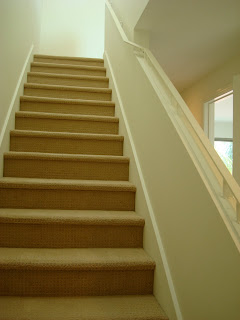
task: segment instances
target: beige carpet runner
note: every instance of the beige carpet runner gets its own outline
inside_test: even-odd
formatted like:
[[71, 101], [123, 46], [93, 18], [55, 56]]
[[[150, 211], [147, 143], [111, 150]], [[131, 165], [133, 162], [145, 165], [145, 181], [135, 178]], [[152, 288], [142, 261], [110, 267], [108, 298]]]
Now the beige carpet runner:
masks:
[[0, 181], [0, 320], [68, 320], [93, 319], [97, 320], [123, 319], [143, 319], [148, 320], [167, 319], [153, 295], [154, 261], [142, 250], [144, 219], [135, 213], [135, 186], [128, 181], [129, 159], [123, 155], [123, 137], [118, 134], [118, 118], [114, 117], [115, 106], [111, 99], [111, 92], [102, 59], [70, 58], [35, 55], [20, 104], [20, 111], [16, 113], [15, 130], [11, 131], [10, 144], [10, 151], [4, 155], [4, 176]]

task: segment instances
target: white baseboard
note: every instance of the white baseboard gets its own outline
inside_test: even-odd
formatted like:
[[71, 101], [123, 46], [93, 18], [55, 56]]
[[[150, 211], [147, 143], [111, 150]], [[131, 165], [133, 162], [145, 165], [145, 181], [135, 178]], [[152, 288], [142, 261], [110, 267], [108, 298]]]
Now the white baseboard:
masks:
[[29, 51], [21, 71], [15, 90], [12, 97], [6, 117], [0, 132], [0, 175], [2, 178], [3, 174], [3, 154], [8, 151], [9, 151], [10, 139], [10, 131], [14, 129], [15, 127], [15, 112], [19, 111], [20, 103], [20, 97], [23, 93], [24, 87], [24, 83], [27, 82], [27, 73], [30, 69], [30, 64], [32, 60], [33, 56], [33, 53], [34, 45], [32, 45]]
[[[111, 64], [110, 60], [106, 51], [105, 50], [104, 56], [105, 62], [105, 66], [107, 70], [110, 81], [112, 91], [114, 100], [115, 103], [120, 112], [122, 120], [123, 120], [125, 129], [121, 134], [124, 134], [124, 148], [126, 143], [129, 144], [129, 148], [131, 149], [131, 154], [133, 159], [131, 159], [131, 165], [134, 165], [136, 167], [134, 171], [136, 171], [138, 176], [138, 181], [137, 190], [141, 192], [144, 196], [148, 214], [152, 223], [153, 229], [157, 243], [158, 247], [158, 254], [160, 254], [160, 258], [152, 256], [153, 258], [162, 261], [162, 266], [164, 269], [174, 309], [176, 316], [177, 320], [183, 320], [174, 285], [164, 248], [159, 230], [157, 224], [154, 211], [152, 206], [142, 171], [136, 148], [134, 142], [129, 124], [125, 113], [124, 108], [119, 90], [116, 81]], [[132, 183], [136, 183], [136, 181], [131, 181]], [[162, 305], [161, 301], [158, 302]], [[129, 156], [129, 154], [126, 155]]]

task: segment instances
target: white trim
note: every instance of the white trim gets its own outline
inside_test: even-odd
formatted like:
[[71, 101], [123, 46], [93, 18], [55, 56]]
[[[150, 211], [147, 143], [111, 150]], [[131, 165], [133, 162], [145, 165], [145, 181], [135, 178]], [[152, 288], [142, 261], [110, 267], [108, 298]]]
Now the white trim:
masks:
[[217, 101], [222, 99], [231, 95], [233, 95], [233, 90], [232, 90], [228, 92], [219, 96], [218, 96], [215, 98], [209, 101], [209, 103], [212, 102], [217, 102]]
[[15, 103], [18, 102], [17, 100], [20, 92], [23, 87], [22, 88], [22, 83], [24, 78], [29, 61], [33, 51], [34, 45], [32, 45], [25, 61], [20, 75], [14, 92], [11, 101], [3, 126], [0, 135], [0, 148], [1, 148], [4, 138], [7, 128]]
[[159, 230], [157, 226], [157, 223], [155, 218], [155, 214], [152, 206], [143, 175], [141, 167], [134, 142], [131, 131], [124, 109], [121, 97], [114, 74], [109, 57], [105, 50], [104, 55], [106, 60], [109, 67], [109, 71], [111, 75], [113, 82], [114, 87], [119, 102], [119, 106], [121, 111], [126, 128], [127, 134], [129, 139], [133, 154], [139, 176], [141, 184], [150, 216], [153, 226], [157, 242], [159, 250], [162, 260], [168, 283], [175, 310], [176, 314], [178, 320], [182, 320], [183, 319], [177, 297], [170, 270], [167, 259], [163, 244]]
[[[240, 131], [239, 133], [240, 120], [240, 73], [239, 75], [235, 75], [233, 79], [233, 93], [234, 91], [233, 98], [233, 176], [236, 180], [240, 186], [240, 164], [239, 160], [240, 154]], [[240, 214], [238, 211], [238, 221], [240, 224]]]
[[203, 111], [203, 126], [204, 132], [208, 138], [209, 136], [209, 113], [208, 115], [209, 105], [207, 101], [205, 104], [204, 102]]
[[208, 133], [209, 139], [214, 148], [215, 131], [215, 101], [212, 102], [208, 103]]

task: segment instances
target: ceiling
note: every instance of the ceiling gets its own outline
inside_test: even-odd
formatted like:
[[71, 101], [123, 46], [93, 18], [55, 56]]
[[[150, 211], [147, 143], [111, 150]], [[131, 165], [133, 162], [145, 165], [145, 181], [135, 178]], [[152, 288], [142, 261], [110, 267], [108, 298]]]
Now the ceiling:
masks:
[[138, 22], [135, 28], [149, 31], [150, 43], [150, 49], [153, 53], [178, 90], [181, 92], [203, 77], [207, 74], [234, 57], [240, 54], [240, 0], [174, 0], [150, 0]]

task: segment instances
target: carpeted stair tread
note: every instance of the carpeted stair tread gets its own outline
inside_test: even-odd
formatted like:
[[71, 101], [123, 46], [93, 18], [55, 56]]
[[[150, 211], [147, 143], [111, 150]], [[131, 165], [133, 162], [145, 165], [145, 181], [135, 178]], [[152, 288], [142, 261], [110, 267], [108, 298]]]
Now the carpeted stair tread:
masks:
[[134, 185], [126, 181], [84, 180], [53, 179], [27, 178], [5, 177], [0, 180], [0, 208], [7, 208], [52, 209], [91, 210], [135, 211], [135, 195], [136, 189]]
[[0, 263], [0, 270], [9, 269], [14, 270], [18, 269], [29, 270], [104, 270], [154, 270], [155, 266], [155, 262], [149, 257], [143, 249], [139, 248], [82, 248], [78, 249], [74, 248], [49, 249], [41, 248], [36, 249], [28, 248], [0, 248], [0, 254], [1, 258]]
[[112, 90], [108, 88], [109, 84], [103, 59], [43, 55], [39, 54], [34, 56], [30, 71], [27, 75], [28, 82], [24, 86], [24, 95], [20, 99], [20, 111], [16, 113], [15, 129], [10, 132], [10, 151], [4, 154], [4, 176], [0, 181], [0, 320], [111, 320], [168, 320], [153, 295], [153, 286], [155, 262], [143, 249], [143, 229], [146, 221], [135, 212], [135, 200], [136, 186], [129, 182], [129, 157], [123, 157], [123, 136], [118, 135], [118, 127], [119, 119], [115, 116], [115, 105], [112, 101]]
[[77, 65], [71, 64], [73, 65], [65, 64], [48, 63], [38, 62], [32, 62], [31, 65], [31, 67], [47, 67], [54, 68], [69, 69], [84, 70], [91, 70], [95, 71], [95, 70], [99, 71], [103, 71], [106, 72], [106, 68], [104, 67], [91, 66], [83, 65]]
[[[1, 308], [0, 320], [73, 320], [154, 320], [166, 320], [168, 319], [156, 300], [152, 295], [124, 295], [120, 296], [74, 297], [0, 297], [0, 310]], [[4, 308], [7, 304], [9, 308]]]
[[51, 55], [39, 54], [35, 54], [34, 56], [34, 60], [36, 58], [40, 58], [49, 59], [47, 58], [54, 59], [65, 60], [78, 61], [95, 62], [99, 62], [104, 63], [104, 59], [99, 58], [95, 58], [79, 57], [60, 56]]
[[92, 100], [74, 99], [54, 98], [31, 96], [30, 96], [25, 95], [20, 97], [20, 101], [31, 102], [35, 102], [50, 103], [55, 104], [60, 103], [77, 105], [79, 104], [83, 104], [98, 106], [105, 106], [114, 107], [115, 105], [115, 103], [111, 101], [104, 101], [98, 100], [100, 101]]
[[26, 178], [4, 177], [0, 179], [0, 188], [10, 189], [12, 188], [17, 189], [21, 188], [22, 189], [40, 189], [49, 190], [53, 189], [82, 190], [109, 191], [128, 192], [136, 192], [136, 187], [131, 183], [127, 181], [116, 181], [82, 180], [56, 179], [48, 179]]
[[12, 151], [4, 154], [4, 158], [7, 159], [36, 159], [58, 161], [71, 161], [76, 162], [74, 161], [87, 162], [94, 162], [113, 163], [111, 162], [120, 163], [129, 163], [129, 158], [124, 156], [112, 156], [102, 155], [104, 156], [96, 155], [86, 155], [64, 154], [47, 153], [29, 152], [16, 152]]
[[96, 93], [94, 92], [101, 93], [106, 93], [111, 94], [112, 92], [112, 90], [107, 88], [100, 88], [82, 87], [67, 86], [55, 85], [41, 84], [29, 83], [25, 83], [23, 88], [40, 89], [50, 90], [69, 91], [76, 91], [83, 92]]
[[122, 156], [123, 154], [123, 136], [115, 134], [89, 133], [57, 132], [35, 131], [31, 130], [13, 130], [10, 134], [10, 151], [33, 152], [75, 154], [107, 155]]
[[66, 74], [87, 75], [102, 76], [106, 76], [106, 70], [107, 69], [102, 66], [94, 66], [86, 65], [72, 64], [54, 63], [38, 62], [35, 62], [31, 63], [31, 72], [40, 72], [49, 73]]
[[127, 181], [129, 177], [129, 158], [121, 156], [108, 156], [69, 154], [46, 153], [32, 152], [22, 152], [9, 152], [4, 154], [4, 177], [16, 177], [56, 179], [73, 179], [96, 180]]
[[112, 134], [118, 134], [118, 127], [119, 119], [115, 117], [98, 116], [65, 114], [54, 113], [32, 112], [20, 111], [16, 112], [15, 123], [15, 128], [18, 130], [49, 131], [50, 132], [66, 132], [79, 133]]
[[38, 72], [29, 72], [27, 75], [27, 82], [30, 83], [46, 84], [53, 85], [75, 86], [80, 87], [89, 87], [104, 88], [108, 88], [109, 84], [109, 79], [106, 77], [100, 76], [82, 75], [62, 74]]
[[28, 72], [27, 75], [30, 76], [36, 76], [40, 78], [41, 77], [54, 78], [63, 79], [61, 78], [71, 79], [88, 80], [92, 80], [92, 81], [96, 80], [105, 82], [109, 82], [109, 78], [101, 76], [97, 76], [81, 75], [63, 74], [55, 74], [40, 72]]
[[16, 209], [0, 208], [0, 223], [31, 224], [59, 224], [90, 225], [95, 225], [102, 226], [106, 225], [117, 226], [121, 225], [128, 226], [144, 226], [144, 219], [139, 215], [133, 211], [109, 211], [87, 210], [54, 210], [28, 209]]
[[110, 122], [117, 123], [119, 122], [119, 118], [115, 117], [105, 116], [83, 115], [68, 114], [54, 113], [34, 112], [24, 111], [23, 111], [16, 112], [16, 118], [29, 118], [50, 119], [71, 120], [80, 121], [84, 121], [105, 122]]
[[47, 209], [43, 210], [37, 209], [5, 209], [0, 209], [0, 247], [17, 248], [142, 248], [144, 219], [133, 211], [111, 211], [85, 210], [53, 210]]
[[42, 97], [34, 96], [29, 96], [25, 95], [20, 97], [20, 110], [25, 111], [32, 111], [56, 113], [73, 114], [91, 115], [110, 116], [114, 116], [115, 112], [115, 105], [112, 101], [96, 100], [77, 99], [61, 98]]
[[119, 135], [105, 134], [76, 133], [62, 132], [48, 132], [40, 131], [20, 130], [12, 130], [11, 132], [11, 136], [21, 136], [42, 137], [47, 137], [59, 139], [61, 138], [64, 139], [76, 139], [101, 140], [124, 141], [124, 137]]
[[24, 94], [30, 96], [48, 97], [52, 98], [79, 99], [102, 101], [111, 101], [112, 90], [107, 88], [102, 88], [78, 86], [74, 86], [50, 84], [25, 83], [24, 88]]

